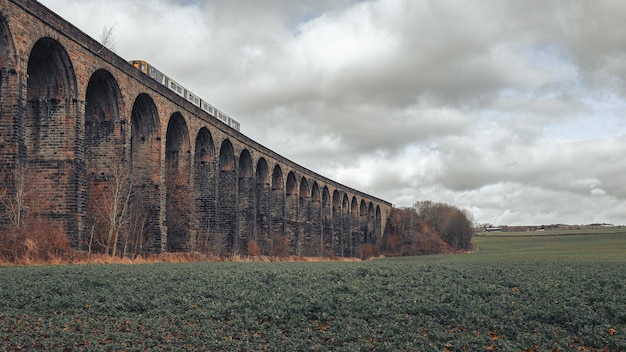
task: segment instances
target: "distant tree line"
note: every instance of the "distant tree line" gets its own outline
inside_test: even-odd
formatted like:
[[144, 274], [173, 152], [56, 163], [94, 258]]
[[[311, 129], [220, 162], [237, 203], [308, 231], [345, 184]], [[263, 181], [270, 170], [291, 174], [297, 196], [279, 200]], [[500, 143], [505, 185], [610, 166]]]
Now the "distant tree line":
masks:
[[403, 256], [444, 253], [466, 251], [472, 248], [471, 241], [474, 233], [473, 218], [469, 212], [448, 204], [428, 201], [415, 202], [414, 207], [406, 208], [393, 208], [387, 223], [381, 247], [381, 253], [386, 256]]

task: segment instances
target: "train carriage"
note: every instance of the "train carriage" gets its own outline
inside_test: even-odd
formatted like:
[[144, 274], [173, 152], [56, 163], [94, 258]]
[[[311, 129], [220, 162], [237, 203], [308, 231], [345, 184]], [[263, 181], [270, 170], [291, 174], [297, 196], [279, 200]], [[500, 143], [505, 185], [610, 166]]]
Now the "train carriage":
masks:
[[212, 117], [219, 120], [228, 126], [240, 132], [240, 126], [239, 122], [219, 110], [193, 93], [188, 90], [183, 86], [166, 75], [147, 62], [142, 60], [132, 60], [128, 62], [142, 72], [155, 80], [162, 85], [166, 87], [204, 111]]

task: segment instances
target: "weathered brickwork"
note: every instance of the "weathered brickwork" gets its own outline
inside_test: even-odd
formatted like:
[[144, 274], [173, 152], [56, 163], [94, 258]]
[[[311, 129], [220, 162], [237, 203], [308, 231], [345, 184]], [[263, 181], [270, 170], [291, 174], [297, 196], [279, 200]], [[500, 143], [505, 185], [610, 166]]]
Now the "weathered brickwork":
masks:
[[[220, 253], [246, 254], [252, 244], [268, 254], [325, 255], [349, 256], [357, 254], [358, 246], [365, 243], [374, 244], [380, 241], [391, 204], [335, 182], [298, 165], [223, 124], [145, 75], [118, 56], [37, 2], [26, 0], [0, 0], [0, 161], [6, 170], [23, 164], [37, 172], [38, 201], [29, 211], [55, 222], [68, 233], [75, 248], [85, 248], [90, 230], [87, 225], [94, 214], [90, 212], [104, 181], [112, 178], [118, 164], [129, 173], [134, 191], [133, 199], [146, 213], [146, 238], [142, 248], [152, 252], [219, 249]], [[181, 206], [187, 207], [190, 211], [180, 213]]]

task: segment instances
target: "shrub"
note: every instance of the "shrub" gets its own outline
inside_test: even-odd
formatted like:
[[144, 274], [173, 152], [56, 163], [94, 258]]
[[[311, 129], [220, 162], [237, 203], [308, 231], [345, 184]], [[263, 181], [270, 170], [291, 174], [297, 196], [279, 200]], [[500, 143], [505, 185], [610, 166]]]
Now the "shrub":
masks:
[[49, 221], [43, 218], [37, 217], [29, 220], [24, 226], [6, 229], [0, 232], [0, 261], [19, 264], [29, 264], [51, 262], [63, 260], [72, 254], [67, 237], [59, 228]]
[[252, 240], [248, 241], [247, 250], [248, 255], [253, 256], [260, 256], [261, 254], [261, 248], [257, 243], [256, 241]]

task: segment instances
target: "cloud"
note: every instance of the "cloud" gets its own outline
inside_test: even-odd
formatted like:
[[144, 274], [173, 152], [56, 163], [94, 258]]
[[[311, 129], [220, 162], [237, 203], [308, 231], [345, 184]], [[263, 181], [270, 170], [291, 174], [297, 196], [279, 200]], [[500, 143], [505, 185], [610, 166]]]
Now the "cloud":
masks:
[[626, 33], [618, 30], [626, 14], [626, 2], [572, 0], [565, 6], [558, 0], [472, 1], [380, 0], [358, 1], [247, 1], [203, 0], [111, 1], [43, 0], [44, 4], [96, 38], [104, 27], [113, 25], [116, 50], [122, 57], [146, 59], [202, 97], [239, 120], [244, 134], [310, 169], [403, 207], [425, 199], [452, 203], [473, 211], [477, 221], [497, 224], [610, 222], [626, 224], [626, 188], [621, 180], [626, 168], [626, 102], [624, 96], [626, 69]]

